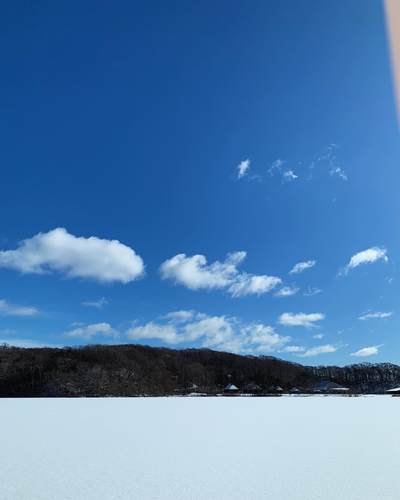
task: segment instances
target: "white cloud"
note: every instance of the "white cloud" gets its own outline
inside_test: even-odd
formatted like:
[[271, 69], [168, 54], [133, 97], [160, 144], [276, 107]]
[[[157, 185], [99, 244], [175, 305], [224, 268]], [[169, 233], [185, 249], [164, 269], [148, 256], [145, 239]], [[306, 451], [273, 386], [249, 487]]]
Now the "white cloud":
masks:
[[0, 335], [13, 335], [18, 333], [18, 330], [6, 329], [2, 329], [4, 330], [0, 330]]
[[318, 346], [308, 350], [301, 354], [297, 354], [297, 356], [302, 357], [312, 357], [320, 354], [336, 352], [339, 348], [339, 346], [337, 346], [330, 344], [329, 344], [322, 346]]
[[391, 284], [393, 282], [394, 278], [390, 278], [389, 280], [388, 278], [388, 283]]
[[305, 351], [305, 348], [300, 346], [287, 346], [280, 350], [279, 352], [290, 352], [294, 353], [297, 352], [301, 352]]
[[282, 183], [284, 183], [289, 182], [297, 178], [298, 178], [298, 176], [294, 174], [292, 170], [288, 170], [282, 173]]
[[294, 286], [290, 287], [291, 286], [287, 286], [282, 288], [273, 295], [276, 297], [286, 297], [295, 295], [299, 290], [299, 288]]
[[195, 255], [189, 258], [184, 254], [179, 254], [161, 264], [160, 271], [162, 279], [169, 279], [192, 290], [205, 289], [226, 289], [228, 293], [235, 297], [242, 297], [246, 295], [253, 294], [261, 295], [273, 289], [277, 284], [281, 283], [281, 279], [277, 277], [264, 275], [255, 275], [238, 271], [237, 266], [241, 264], [246, 256], [246, 252], [235, 252], [228, 255], [224, 262], [217, 261], [209, 265], [204, 255]]
[[289, 273], [290, 274], [297, 274], [301, 273], [305, 270], [312, 267], [316, 264], [316, 261], [314, 260], [309, 260], [311, 261], [297, 263]]
[[102, 283], [109, 283], [117, 281], [127, 283], [143, 276], [144, 272], [143, 260], [129, 247], [116, 240], [108, 240], [95, 237], [84, 238], [71, 235], [63, 228], [58, 228], [46, 233], [39, 233], [31, 238], [21, 241], [17, 250], [0, 251], [0, 267], [17, 270], [24, 274], [42, 274], [57, 271], [69, 278], [82, 278], [95, 280]]
[[106, 297], [103, 297], [96, 301], [88, 301], [81, 303], [85, 306], [95, 307], [98, 308], [102, 308], [103, 306], [108, 304], [108, 301], [104, 298]]
[[333, 166], [330, 171], [330, 175], [337, 175], [344, 180], [347, 180], [347, 176], [343, 170], [339, 167], [337, 166]]
[[0, 344], [6, 344], [13, 347], [28, 348], [42, 348], [46, 347], [57, 348], [62, 348], [63, 346], [59, 344], [52, 344], [45, 341], [43, 342], [34, 340], [26, 339], [0, 339]]
[[1, 298], [0, 303], [0, 316], [33, 316], [39, 314], [39, 310], [33, 307], [29, 307], [13, 304]]
[[61, 334], [65, 337], [77, 337], [81, 338], [85, 340], [90, 340], [93, 336], [100, 335], [108, 337], [112, 337], [116, 338], [119, 337], [119, 332], [113, 328], [107, 323], [99, 323], [81, 327], [79, 327], [73, 330]]
[[305, 296], [306, 296], [310, 297], [322, 292], [322, 290], [317, 287], [310, 287], [310, 285], [307, 289], [307, 291], [302, 294]]
[[380, 344], [375, 346], [363, 348], [356, 352], [351, 354], [351, 356], [364, 357], [376, 354], [378, 354], [379, 351], [377, 350], [384, 344]]
[[313, 338], [318, 339], [322, 339], [324, 336], [324, 334], [317, 334], [313, 336]]
[[83, 326], [86, 324], [83, 322], [76, 321], [70, 324], [72, 325], [69, 326]]
[[343, 268], [339, 270], [338, 275], [347, 275], [349, 271], [363, 264], [373, 263], [379, 260], [383, 260], [384, 262], [388, 262], [387, 251], [384, 247], [372, 247], [372, 248], [362, 251], [352, 256], [348, 265]]
[[250, 159], [247, 159], [243, 161], [236, 167], [237, 173], [237, 179], [240, 179], [249, 173], [250, 167]]
[[286, 162], [286, 160], [285, 160], [278, 159], [273, 162], [271, 167], [268, 171], [272, 177], [276, 172], [277, 172], [281, 173], [281, 169], [282, 167]]
[[364, 320], [372, 318], [385, 318], [389, 317], [395, 313], [392, 311], [390, 312], [381, 312], [369, 313], [363, 316], [361, 316], [357, 319], [361, 320]]
[[175, 345], [179, 343], [201, 341], [202, 347], [225, 351], [248, 353], [273, 352], [281, 348], [292, 339], [288, 336], [282, 336], [276, 333], [273, 327], [257, 323], [246, 324], [234, 317], [220, 316], [211, 316], [191, 310], [173, 312], [158, 318], [157, 322], [151, 321], [141, 326], [135, 323], [126, 332], [127, 337], [133, 340], [139, 340], [157, 338], [167, 343]]
[[317, 327], [314, 323], [317, 321], [323, 320], [325, 317], [325, 315], [320, 313], [314, 313], [310, 314], [300, 313], [296, 314], [292, 313], [284, 313], [278, 318], [277, 323], [286, 326], [304, 326], [308, 328]]

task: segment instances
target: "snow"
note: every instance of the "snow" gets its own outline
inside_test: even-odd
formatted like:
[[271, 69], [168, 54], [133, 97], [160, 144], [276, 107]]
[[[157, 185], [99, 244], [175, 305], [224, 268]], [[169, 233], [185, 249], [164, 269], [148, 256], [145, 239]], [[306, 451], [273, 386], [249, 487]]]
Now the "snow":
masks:
[[289, 500], [361, 500], [398, 500], [400, 496], [399, 472], [400, 468], [400, 399], [387, 396], [365, 397], [302, 397], [294, 398], [228, 398], [194, 397], [111, 399], [0, 399], [0, 499], [5, 500], [124, 500], [132, 499], [165, 500], [253, 500], [258, 499]]

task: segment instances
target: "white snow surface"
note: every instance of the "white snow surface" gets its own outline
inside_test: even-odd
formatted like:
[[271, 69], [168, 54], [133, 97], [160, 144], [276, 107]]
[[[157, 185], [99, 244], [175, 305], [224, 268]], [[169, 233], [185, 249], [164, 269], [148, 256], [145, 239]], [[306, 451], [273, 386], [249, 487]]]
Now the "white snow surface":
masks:
[[274, 500], [400, 500], [400, 398], [386, 397], [298, 397], [275, 398], [183, 398], [71, 399], [0, 399], [0, 499], [5, 500], [180, 500], [247, 500], [269, 499]]

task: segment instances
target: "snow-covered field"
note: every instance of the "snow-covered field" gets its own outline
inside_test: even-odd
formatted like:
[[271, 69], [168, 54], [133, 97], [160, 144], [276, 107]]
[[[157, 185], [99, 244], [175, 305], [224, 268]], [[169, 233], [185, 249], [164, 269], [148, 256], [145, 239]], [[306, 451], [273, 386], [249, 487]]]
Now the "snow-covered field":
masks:
[[0, 399], [0, 499], [5, 500], [125, 500], [136, 499], [179, 500], [202, 499], [339, 500], [400, 500], [400, 398], [383, 397], [349, 398], [331, 397], [235, 398], [148, 398], [124, 399]]

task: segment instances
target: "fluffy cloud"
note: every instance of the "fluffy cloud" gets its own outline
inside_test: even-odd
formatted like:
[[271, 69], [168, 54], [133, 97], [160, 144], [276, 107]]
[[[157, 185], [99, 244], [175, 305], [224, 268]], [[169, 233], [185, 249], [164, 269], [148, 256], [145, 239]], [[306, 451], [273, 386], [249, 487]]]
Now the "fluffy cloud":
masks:
[[294, 174], [292, 170], [286, 170], [288, 171], [284, 171], [282, 175], [282, 183], [284, 183], [289, 182], [297, 178], [298, 178], [298, 176]]
[[339, 348], [339, 346], [330, 344], [326, 344], [328, 345], [319, 346], [308, 350], [301, 354], [297, 354], [297, 356], [302, 357], [312, 357], [320, 354], [336, 352]]
[[143, 260], [129, 247], [124, 245], [117, 240], [108, 240], [95, 237], [84, 238], [71, 235], [63, 228], [58, 228], [46, 233], [39, 233], [31, 238], [21, 241], [17, 250], [0, 251], [0, 267], [8, 268], [17, 270], [24, 274], [42, 274], [57, 271], [69, 278], [82, 278], [95, 280], [102, 283], [120, 282], [127, 283], [143, 276], [144, 272]]
[[224, 262], [217, 261], [209, 265], [204, 255], [195, 255], [189, 258], [184, 254], [179, 254], [161, 264], [160, 271], [162, 279], [169, 279], [192, 290], [207, 289], [225, 289], [233, 297], [242, 297], [251, 294], [255, 294], [260, 295], [273, 289], [277, 284], [281, 283], [281, 279], [277, 277], [264, 275], [255, 275], [238, 271], [237, 266], [241, 264], [246, 256], [246, 252], [235, 252], [228, 255]]
[[112, 337], [116, 338], [119, 337], [119, 332], [111, 327], [108, 323], [99, 323], [81, 327], [80, 327], [62, 334], [65, 337], [76, 337], [81, 338], [85, 340], [90, 340], [93, 336], [100, 335], [107, 337]]
[[290, 274], [299, 274], [303, 272], [306, 269], [313, 267], [316, 263], [316, 261], [314, 260], [309, 260], [311, 261], [297, 263], [289, 273]]
[[144, 325], [133, 324], [126, 332], [127, 337], [132, 340], [139, 340], [155, 338], [163, 341], [168, 344], [175, 345], [179, 343], [200, 341], [202, 347], [226, 351], [248, 353], [273, 352], [281, 348], [290, 341], [290, 337], [277, 334], [272, 327], [257, 323], [246, 324], [236, 318], [223, 316], [211, 316], [191, 310], [189, 311], [178, 311], [162, 316], [156, 321], [152, 321]]
[[322, 290], [317, 287], [310, 287], [310, 285], [307, 289], [307, 291], [302, 294], [305, 296], [310, 297], [322, 292]]
[[363, 264], [373, 263], [379, 260], [383, 260], [384, 262], [388, 262], [387, 251], [384, 247], [372, 247], [372, 248], [362, 251], [352, 256], [349, 263], [345, 267], [340, 269], [338, 273], [340, 275], [347, 275], [349, 271]]
[[286, 297], [295, 295], [299, 290], [299, 288], [294, 286], [290, 287], [291, 286], [287, 286], [282, 288], [273, 295], [276, 297]]
[[33, 316], [39, 314], [39, 310], [33, 307], [29, 307], [13, 304], [1, 298], [0, 303], [0, 316]]
[[236, 167], [237, 175], [237, 179], [241, 179], [242, 178], [249, 173], [250, 167], [250, 159], [247, 159], [243, 161]]
[[351, 356], [364, 357], [376, 354], [378, 354], [379, 351], [377, 350], [384, 344], [380, 344], [375, 346], [363, 348], [356, 352], [351, 354]]
[[314, 323], [317, 321], [323, 320], [325, 317], [325, 315], [320, 313], [314, 313], [310, 314], [300, 313], [296, 314], [292, 313], [284, 313], [278, 318], [277, 323], [284, 326], [304, 326], [308, 328], [317, 327]]
[[385, 318], [389, 317], [394, 314], [393, 310], [392, 312], [384, 312], [386, 313], [381, 312], [369, 313], [363, 316], [361, 316], [357, 319], [361, 320], [364, 320], [372, 318]]
[[100, 308], [104, 307], [103, 306], [108, 304], [108, 301], [104, 298], [106, 297], [103, 297], [97, 301], [88, 301], [81, 303], [85, 306]]
[[313, 338], [318, 339], [322, 339], [324, 336], [324, 334], [317, 334], [313, 336]]

